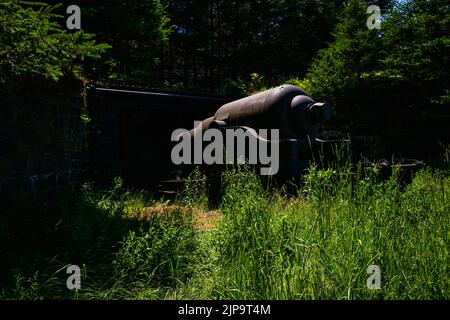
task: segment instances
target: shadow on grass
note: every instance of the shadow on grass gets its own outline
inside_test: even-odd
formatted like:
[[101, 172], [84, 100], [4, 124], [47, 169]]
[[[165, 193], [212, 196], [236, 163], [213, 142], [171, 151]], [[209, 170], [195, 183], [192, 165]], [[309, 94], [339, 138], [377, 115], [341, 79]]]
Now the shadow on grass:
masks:
[[[86, 184], [77, 192], [61, 193], [35, 199], [29, 196], [19, 195], [2, 202], [0, 214], [0, 248], [2, 257], [0, 265], [0, 298], [7, 299], [77, 298], [105, 298], [132, 297], [136, 288], [146, 288], [175, 287], [178, 282], [186, 278], [189, 272], [188, 263], [190, 254], [195, 248], [194, 233], [191, 217], [184, 212], [174, 211], [143, 219], [139, 215], [149, 203], [148, 197], [141, 193], [131, 192], [123, 189], [120, 180], [116, 180], [111, 190], [103, 191], [96, 190], [92, 184]], [[66, 273], [67, 265], [79, 265], [82, 271], [82, 291], [74, 293], [66, 287], [67, 278], [71, 275]]]

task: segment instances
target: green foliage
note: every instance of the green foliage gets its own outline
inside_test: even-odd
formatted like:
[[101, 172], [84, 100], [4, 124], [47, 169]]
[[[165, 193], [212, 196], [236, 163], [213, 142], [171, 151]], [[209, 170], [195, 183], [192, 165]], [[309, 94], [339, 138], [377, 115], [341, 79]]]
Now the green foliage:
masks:
[[309, 94], [312, 94], [309, 92], [315, 92], [314, 89], [311, 84], [310, 80], [308, 78], [302, 79], [304, 80], [297, 78], [292, 78], [285, 81], [285, 83], [290, 84], [297, 86], [302, 89]]
[[35, 273], [34, 275], [28, 278], [18, 275], [16, 275], [14, 284], [13, 295], [9, 294], [4, 288], [0, 293], [0, 299], [14, 299], [18, 300], [23, 299], [28, 300], [32, 299], [35, 300], [39, 300], [41, 297], [39, 292], [41, 287], [42, 287], [38, 280], [38, 273]]
[[316, 51], [325, 47], [331, 38], [330, 34], [346, 0], [331, 1], [285, 0], [234, 1], [215, 0], [203, 1], [179, 0], [181, 1], [168, 1], [167, 13], [170, 17], [173, 28], [168, 44], [163, 51], [161, 60], [165, 84], [177, 89], [224, 93], [238, 95], [248, 92], [254, 92], [255, 88], [247, 89], [247, 82], [251, 82], [249, 75], [254, 73], [264, 77], [264, 85], [270, 87], [276, 85], [283, 79], [294, 76], [303, 77]]
[[370, 30], [365, 26], [368, 16], [366, 12], [367, 4], [360, 0], [351, 0], [346, 7], [334, 33], [335, 41], [327, 48], [319, 51], [304, 81], [311, 87], [310, 92], [315, 98], [333, 101], [340, 111], [349, 111], [352, 105], [364, 105], [362, 112], [369, 112], [371, 108], [383, 106], [390, 111], [395, 108], [399, 113], [402, 109], [412, 107], [416, 110], [429, 109], [430, 105], [448, 105], [449, 72], [450, 68], [449, 61], [450, 45], [447, 25], [450, 20], [450, 10], [448, 5], [438, 1], [408, 1], [392, 9], [382, 11], [383, 17], [380, 30]]
[[[114, 0], [110, 1], [91, 1], [83, 5], [83, 29], [93, 32], [99, 40], [111, 44], [112, 48], [104, 57], [104, 63], [96, 65], [92, 76], [101, 82], [107, 82], [111, 80], [125, 82], [129, 85], [137, 83], [152, 86], [159, 84], [158, 74], [160, 61], [165, 58], [161, 54], [161, 47], [167, 42], [172, 30], [169, 24], [170, 20], [167, 14], [165, 2], [160, 0], [135, 0], [127, 1]], [[67, 1], [62, 1], [68, 5], [73, 2]]]
[[330, 195], [333, 190], [334, 183], [333, 176], [336, 172], [335, 170], [331, 169], [318, 170], [312, 166], [308, 169], [308, 173], [304, 179], [304, 186], [302, 190], [305, 196], [309, 199], [313, 199], [316, 201], [320, 201], [325, 200]]
[[191, 221], [191, 217], [187, 215], [179, 210], [169, 213], [165, 212], [162, 216], [152, 218], [148, 229], [141, 229], [137, 231], [130, 231], [122, 243], [120, 250], [119, 250], [113, 263], [118, 277], [137, 282], [142, 281], [154, 286], [158, 285], [161, 286], [169, 285], [176, 286], [178, 281], [180, 282], [185, 281], [190, 272], [189, 264], [191, 261], [189, 254], [195, 249], [194, 233]]
[[207, 186], [206, 175], [197, 167], [190, 173], [184, 185], [179, 197], [180, 202], [184, 205], [191, 208], [193, 207], [206, 208], [208, 204]]
[[[94, 256], [101, 253], [107, 254], [104, 251], [111, 242], [120, 241], [122, 236], [127, 233], [130, 227], [134, 227], [140, 223], [134, 223], [132, 219], [136, 217], [144, 208], [147, 202], [143, 194], [124, 189], [120, 178], [116, 178], [111, 188], [107, 190], [97, 190], [92, 183], [85, 183], [82, 187], [80, 198], [81, 199], [74, 211], [74, 214], [66, 218], [66, 224], [63, 225], [68, 242], [71, 243], [74, 253], [89, 256]], [[90, 249], [85, 250], [86, 246]]]
[[61, 17], [53, 12], [59, 7], [41, 4], [34, 6], [22, 5], [17, 1], [10, 1], [0, 5], [0, 82], [5, 82], [15, 77], [35, 75], [43, 76], [56, 81], [65, 74], [74, 72], [76, 68], [81, 66], [86, 59], [97, 59], [110, 47], [105, 44], [96, 44], [92, 34], [88, 34], [81, 31], [70, 33], [63, 29], [56, 20]]
[[[449, 295], [447, 283], [448, 237], [447, 233], [450, 187], [448, 173], [426, 170], [418, 173], [411, 184], [402, 191], [397, 174], [384, 183], [376, 179], [376, 174], [356, 179], [341, 169], [336, 172], [328, 171], [310, 171], [303, 189], [308, 198], [301, 197], [288, 199], [269, 195], [251, 182], [246, 188], [246, 182], [254, 180], [245, 172], [231, 175], [223, 205], [225, 217], [214, 244], [219, 248], [218, 267], [217, 274], [212, 273], [217, 282], [213, 290], [215, 298], [224, 299], [447, 299]], [[373, 264], [380, 266], [382, 273], [381, 290], [368, 290], [366, 286], [367, 267]]]
[[248, 95], [254, 94], [258, 92], [263, 90], [264, 86], [263, 84], [264, 80], [264, 77], [261, 75], [257, 73], [251, 73], [250, 76], [250, 82], [248, 83], [247, 90], [246, 90]]
[[450, 68], [450, 35], [448, 27], [450, 23], [450, 5], [439, 1], [419, 1], [409, 1], [401, 6], [386, 19], [384, 27], [384, 47], [388, 54], [382, 59], [380, 68], [384, 75], [389, 75], [395, 79], [391, 82], [397, 90], [399, 82], [408, 87], [414, 98], [426, 105], [435, 104], [449, 106]]
[[363, 73], [371, 70], [378, 61], [381, 50], [379, 32], [377, 29], [371, 30], [367, 29], [366, 22], [368, 17], [366, 13], [367, 7], [365, 1], [357, 0], [351, 0], [345, 8], [334, 33], [335, 41], [327, 48], [320, 51], [316, 57], [309, 71], [305, 81], [309, 84], [311, 90], [310, 94], [319, 99], [323, 99], [331, 101], [335, 101], [343, 95], [351, 95], [361, 88], [361, 77]]
[[[217, 229], [206, 232], [194, 232], [191, 214], [176, 210], [149, 216], [144, 220], [129, 215], [126, 208], [141, 203], [142, 197], [124, 189], [119, 178], [110, 190], [102, 191], [86, 185], [76, 210], [63, 219], [62, 237], [56, 242], [64, 253], [57, 259], [40, 260], [40, 265], [33, 264], [28, 274], [18, 269], [12, 270], [13, 282], [0, 292], [2, 298], [34, 299], [55, 298], [97, 299], [114, 298], [164, 299], [442, 299], [448, 299], [448, 221], [450, 190], [450, 171], [425, 169], [417, 173], [409, 185], [402, 186], [396, 173], [388, 181], [380, 181], [376, 170], [360, 176], [350, 175], [345, 167], [322, 171], [311, 168], [296, 197], [287, 197], [264, 188], [256, 175], [246, 167], [226, 171], [223, 177], [224, 192], [220, 208], [224, 216]], [[71, 294], [61, 283], [65, 283], [65, 268], [69, 262], [83, 265], [82, 289]], [[381, 267], [381, 290], [370, 290], [366, 287], [367, 267], [374, 264]]]
[[[147, 297], [158, 297], [157, 288], [172, 288], [183, 282], [190, 273], [190, 256], [195, 250], [196, 244], [191, 216], [185, 212], [177, 211], [145, 216], [145, 208], [154, 204], [144, 194], [125, 189], [120, 178], [116, 178], [111, 188], [104, 190], [98, 189], [92, 183], [85, 184], [77, 197], [66, 199], [55, 211], [62, 215], [55, 222], [49, 213], [36, 211], [39, 206], [33, 206], [28, 209], [23, 208], [14, 215], [24, 215], [24, 210], [31, 210], [37, 220], [33, 225], [25, 238], [22, 222], [10, 221], [11, 228], [14, 232], [3, 252], [4, 262], [10, 263], [1, 280], [0, 299], [62, 299], [67, 298], [87, 299], [94, 298], [99, 299], [123, 297], [132, 297], [143, 294]], [[69, 264], [76, 264], [82, 267], [82, 289], [75, 293], [68, 290], [65, 285], [67, 278], [66, 269]], [[20, 257], [19, 261], [11, 258]]]
[[235, 81], [231, 78], [227, 78], [224, 82], [223, 87], [219, 90], [222, 92], [229, 95], [240, 96], [246, 96], [254, 94], [268, 89], [266, 82], [263, 76], [255, 72], [249, 74], [246, 78], [238, 77]]
[[[380, 181], [377, 170], [353, 173], [349, 165], [323, 171], [311, 167], [296, 195], [289, 198], [265, 189], [256, 175], [247, 169], [233, 169], [224, 174], [220, 211], [224, 216], [217, 229], [195, 233], [191, 207], [206, 208], [208, 202], [206, 177], [198, 170], [194, 171], [177, 201], [190, 209], [148, 213], [148, 207], [154, 204], [145, 193], [127, 190], [119, 177], [108, 190], [100, 190], [92, 184], [84, 184], [80, 194], [54, 207], [27, 201], [17, 201], [29, 207], [0, 216], [0, 247], [2, 251], [1, 298], [35, 299], [50, 298], [123, 298], [320, 299], [448, 299], [448, 224], [450, 189], [450, 152], [447, 148], [444, 156], [446, 163], [442, 171], [426, 169], [416, 174], [411, 184], [402, 186], [396, 173], [388, 181]], [[384, 17], [381, 30], [367, 30], [366, 2], [349, 0], [334, 32], [334, 41], [318, 54], [307, 76], [301, 80], [312, 55], [328, 41], [326, 36], [314, 39], [334, 26], [337, 15], [327, 16], [324, 30], [317, 12], [330, 13], [342, 5], [312, 1], [273, 1], [196, 4], [190, 1], [170, 2], [169, 8], [174, 20], [173, 33], [169, 32], [166, 9], [161, 1], [112, 2], [87, 9], [86, 30], [101, 31], [101, 40], [115, 44], [108, 59], [115, 59], [112, 77], [128, 80], [154, 81], [158, 59], [170, 50], [175, 81], [206, 88], [212, 80], [240, 94], [262, 90], [278, 78], [293, 77], [287, 82], [300, 86], [317, 99], [332, 100], [342, 110], [345, 103], [352, 109], [355, 102], [373, 105], [426, 107], [432, 105], [442, 107], [448, 104], [449, 8], [440, 1], [415, 0], [399, 6]], [[57, 22], [57, 7], [20, 5], [16, 0], [0, 6], [0, 76], [2, 81], [30, 75], [39, 75], [55, 80], [78, 69], [87, 59], [97, 59], [107, 46], [94, 43], [90, 34], [64, 31]], [[84, 266], [82, 290], [71, 294], [63, 285], [66, 278], [65, 265], [74, 263]], [[372, 292], [366, 288], [367, 266], [378, 264], [382, 271], [382, 290]], [[102, 11], [112, 16], [111, 23], [93, 22]], [[123, 12], [129, 12], [133, 19], [123, 19]], [[237, 23], [242, 16], [250, 17], [241, 25]], [[163, 47], [169, 36], [171, 49]], [[195, 69], [200, 60], [205, 70]]]

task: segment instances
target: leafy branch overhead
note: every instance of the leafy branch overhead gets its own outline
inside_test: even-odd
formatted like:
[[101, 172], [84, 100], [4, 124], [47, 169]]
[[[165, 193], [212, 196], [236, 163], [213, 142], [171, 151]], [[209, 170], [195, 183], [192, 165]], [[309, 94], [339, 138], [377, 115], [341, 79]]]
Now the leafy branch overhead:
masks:
[[304, 80], [309, 84], [310, 93], [317, 98], [326, 99], [338, 105], [352, 105], [365, 101], [373, 101], [377, 109], [382, 101], [384, 105], [393, 105], [394, 98], [397, 110], [401, 106], [414, 106], [417, 110], [431, 105], [440, 106], [447, 106], [450, 101], [449, 96], [450, 44], [448, 26], [450, 19], [450, 5], [438, 0], [418, 0], [399, 3], [391, 9], [385, 12], [380, 30], [369, 30], [364, 23], [367, 17], [365, 9], [367, 4], [360, 0], [350, 0], [341, 17], [334, 34], [334, 41], [326, 48], [319, 51], [314, 59]]
[[0, 5], [0, 81], [4, 82], [11, 78], [29, 75], [39, 75], [56, 81], [63, 76], [80, 69], [86, 59], [98, 59], [110, 46], [104, 43], [97, 44], [93, 35], [82, 31], [69, 32], [62, 27], [57, 19], [64, 18], [54, 12], [60, 5], [52, 6], [40, 3], [31, 3], [21, 4], [17, 1], [11, 1]]

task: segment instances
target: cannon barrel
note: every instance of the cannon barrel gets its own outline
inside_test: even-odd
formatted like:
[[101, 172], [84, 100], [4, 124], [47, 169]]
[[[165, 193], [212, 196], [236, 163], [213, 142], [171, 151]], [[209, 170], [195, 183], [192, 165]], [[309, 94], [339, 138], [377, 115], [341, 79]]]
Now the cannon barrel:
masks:
[[[278, 129], [279, 140], [269, 140], [279, 145], [281, 168], [282, 174], [297, 174], [306, 168], [309, 164], [308, 155], [311, 155], [311, 142], [315, 142], [321, 122], [328, 120], [332, 117], [332, 109], [328, 103], [316, 102], [303, 90], [293, 85], [283, 85], [226, 104], [220, 107], [213, 116], [204, 120], [187, 134], [192, 138], [211, 128], [223, 129], [240, 127], [253, 135], [261, 141], [268, 141], [263, 137], [259, 136], [257, 129]], [[176, 140], [180, 141], [186, 133], [181, 133]]]
[[213, 117], [204, 120], [200, 126], [192, 130], [190, 134], [194, 134], [212, 127], [237, 126], [245, 126], [257, 129], [280, 129], [280, 139], [304, 139], [308, 135], [313, 139], [316, 135], [320, 123], [331, 118], [332, 114], [330, 105], [326, 103], [316, 103], [304, 90], [292, 85], [284, 85], [269, 90], [225, 104], [217, 110]]

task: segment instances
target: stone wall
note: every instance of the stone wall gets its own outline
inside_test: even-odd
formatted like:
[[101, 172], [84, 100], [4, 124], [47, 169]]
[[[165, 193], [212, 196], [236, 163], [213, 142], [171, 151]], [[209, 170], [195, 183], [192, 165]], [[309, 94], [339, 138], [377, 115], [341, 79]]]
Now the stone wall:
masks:
[[28, 79], [8, 87], [4, 86], [0, 87], [0, 197], [5, 197], [21, 194], [31, 194], [35, 196], [75, 187], [81, 183], [88, 170], [88, 158], [86, 140], [86, 126], [81, 117], [84, 106], [81, 83], [73, 79], [65, 79], [56, 84], [49, 81]]

